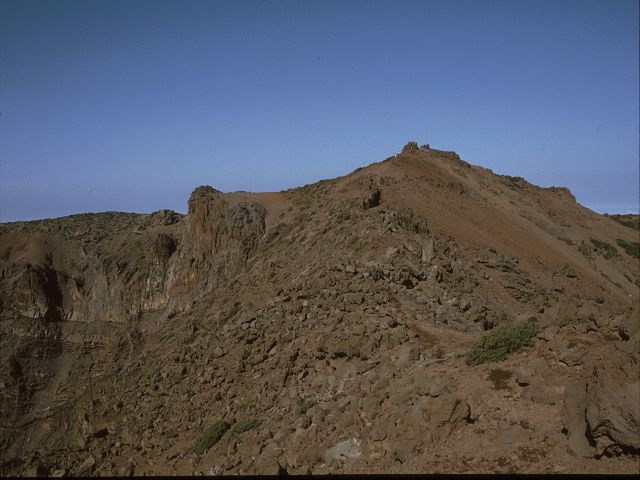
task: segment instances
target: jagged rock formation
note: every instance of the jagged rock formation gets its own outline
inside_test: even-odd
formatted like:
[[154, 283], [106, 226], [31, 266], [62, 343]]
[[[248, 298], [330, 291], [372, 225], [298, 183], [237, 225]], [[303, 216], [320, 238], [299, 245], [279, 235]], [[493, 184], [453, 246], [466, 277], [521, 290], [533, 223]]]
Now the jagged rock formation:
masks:
[[[0, 225], [0, 375], [2, 474], [126, 474], [398, 472], [638, 472], [639, 426], [638, 330], [639, 264], [633, 250], [639, 231], [581, 207], [566, 188], [539, 188], [518, 177], [501, 176], [462, 161], [456, 154], [410, 143], [397, 155], [340, 178], [278, 193], [222, 193], [210, 187], [198, 187], [190, 198], [187, 216], [165, 210], [149, 215], [106, 213]], [[466, 364], [471, 345], [500, 323], [533, 318], [540, 329], [532, 345], [496, 363]], [[190, 450], [199, 439], [207, 446], [200, 454]]]

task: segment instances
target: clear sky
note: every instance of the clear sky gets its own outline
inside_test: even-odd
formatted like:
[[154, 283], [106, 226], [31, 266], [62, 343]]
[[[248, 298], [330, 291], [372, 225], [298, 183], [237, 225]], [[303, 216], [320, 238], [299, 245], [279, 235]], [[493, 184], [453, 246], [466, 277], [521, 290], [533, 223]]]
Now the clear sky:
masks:
[[149, 212], [166, 207], [185, 212], [188, 195], [197, 185], [208, 184], [221, 190], [275, 191], [341, 175], [397, 152], [408, 139], [458, 153], [466, 161], [493, 169], [497, 173], [522, 176], [541, 186], [569, 186], [580, 203], [600, 211], [637, 211], [639, 198], [639, 153], [638, 0], [450, 1], [190, 1], [131, 0], [57, 1], [0, 0], [0, 221], [60, 216], [79, 212], [112, 210]]

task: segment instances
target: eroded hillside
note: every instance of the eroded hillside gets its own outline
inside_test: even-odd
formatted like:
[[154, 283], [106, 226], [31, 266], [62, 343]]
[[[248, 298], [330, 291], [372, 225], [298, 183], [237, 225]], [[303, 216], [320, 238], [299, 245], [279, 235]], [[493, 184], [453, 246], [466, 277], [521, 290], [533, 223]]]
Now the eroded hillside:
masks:
[[[0, 225], [1, 441], [3, 474], [112, 474], [436, 472], [639, 472], [640, 431], [638, 230], [581, 207], [566, 188], [539, 188], [518, 177], [501, 176], [462, 161], [456, 154], [409, 143], [400, 154], [342, 177], [278, 193], [222, 193], [210, 187], [198, 187], [190, 197], [187, 216], [164, 210], [150, 215], [106, 213]], [[533, 323], [537, 334], [530, 345], [498, 362], [468, 364], [472, 345], [502, 325], [519, 325]]]

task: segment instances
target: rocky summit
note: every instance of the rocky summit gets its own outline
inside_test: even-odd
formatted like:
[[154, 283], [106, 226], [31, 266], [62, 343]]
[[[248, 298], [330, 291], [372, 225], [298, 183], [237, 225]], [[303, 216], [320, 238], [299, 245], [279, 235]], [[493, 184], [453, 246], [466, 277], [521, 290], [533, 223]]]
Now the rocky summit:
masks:
[[410, 142], [396, 155], [342, 177], [276, 193], [224, 193], [207, 186], [197, 187], [189, 199], [186, 216], [166, 209], [152, 214], [105, 213], [75, 215], [58, 219], [0, 224], [0, 442], [2, 475], [81, 475], [407, 473], [640, 473], [639, 285], [640, 279], [638, 219], [601, 216], [578, 204], [567, 188], [540, 188], [519, 177], [503, 176], [462, 161], [457, 154]]

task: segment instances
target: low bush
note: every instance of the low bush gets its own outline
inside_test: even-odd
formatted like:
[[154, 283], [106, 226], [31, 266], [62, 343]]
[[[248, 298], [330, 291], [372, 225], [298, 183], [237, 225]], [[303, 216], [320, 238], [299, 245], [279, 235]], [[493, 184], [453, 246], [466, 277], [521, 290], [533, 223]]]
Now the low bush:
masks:
[[522, 322], [501, 323], [493, 329], [484, 337], [472, 347], [466, 361], [469, 365], [502, 360], [509, 354], [517, 351], [526, 346], [532, 346], [532, 339], [538, 331], [537, 326], [533, 319]]
[[617, 239], [617, 243], [620, 247], [624, 249], [627, 254], [636, 258], [640, 258], [640, 242], [628, 242], [622, 239]]
[[199, 455], [204, 453], [208, 450], [223, 437], [227, 430], [231, 427], [230, 423], [224, 420], [221, 420], [204, 430], [200, 437], [191, 450], [195, 453]]
[[591, 243], [600, 251], [602, 252], [603, 256], [607, 259], [615, 258], [620, 257], [619, 253], [616, 248], [612, 245], [604, 241], [599, 240], [592, 238], [590, 238]]
[[299, 413], [304, 415], [314, 404], [313, 402], [309, 401], [305, 402], [304, 402], [298, 406], [297, 410], [298, 412]]
[[565, 243], [570, 246], [576, 245], [575, 244], [575, 242], [571, 239], [567, 237], [559, 236], [557, 238]]
[[251, 419], [247, 420], [243, 420], [238, 422], [234, 424], [232, 428], [232, 432], [236, 434], [240, 434], [258, 427], [261, 423], [261, 421], [257, 419]]
[[614, 220], [629, 228], [635, 229], [640, 231], [640, 218], [636, 215], [605, 215]]

